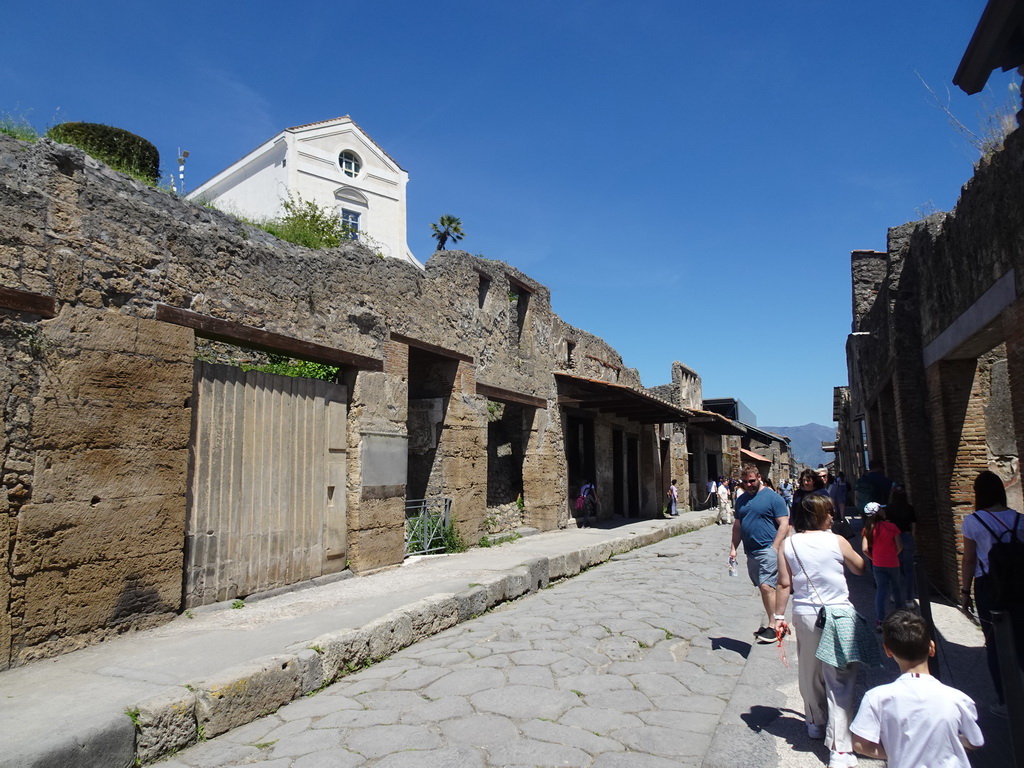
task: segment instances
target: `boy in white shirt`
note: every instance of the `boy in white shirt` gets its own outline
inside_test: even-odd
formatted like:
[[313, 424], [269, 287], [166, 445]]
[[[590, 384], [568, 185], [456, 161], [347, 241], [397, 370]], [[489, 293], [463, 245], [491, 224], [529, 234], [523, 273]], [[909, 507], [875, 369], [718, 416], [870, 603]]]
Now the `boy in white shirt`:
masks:
[[888, 760], [889, 768], [925, 766], [929, 768], [970, 768], [965, 750], [983, 746], [984, 739], [977, 722], [975, 701], [962, 692], [939, 682], [928, 672], [928, 658], [935, 655], [935, 643], [930, 640], [926, 623], [920, 615], [904, 610], [891, 612], [883, 623], [884, 650], [899, 666], [901, 675], [895, 682], [868, 690], [851, 725], [854, 751], [869, 757]]

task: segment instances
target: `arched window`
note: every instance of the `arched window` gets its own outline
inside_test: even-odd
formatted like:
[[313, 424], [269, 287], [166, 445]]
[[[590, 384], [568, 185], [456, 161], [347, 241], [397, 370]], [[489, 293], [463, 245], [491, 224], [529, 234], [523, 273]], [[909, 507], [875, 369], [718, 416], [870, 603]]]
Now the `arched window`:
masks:
[[361, 169], [361, 161], [355, 153], [349, 150], [344, 150], [339, 155], [339, 164], [342, 171], [348, 176], [354, 178], [358, 176]]

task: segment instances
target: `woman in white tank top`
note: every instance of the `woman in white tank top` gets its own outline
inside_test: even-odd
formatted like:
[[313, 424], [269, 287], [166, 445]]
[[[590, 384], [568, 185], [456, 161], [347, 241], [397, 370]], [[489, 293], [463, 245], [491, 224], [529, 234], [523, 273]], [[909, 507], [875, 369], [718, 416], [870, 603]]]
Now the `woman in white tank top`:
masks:
[[831, 532], [833, 505], [828, 496], [811, 494], [804, 497], [792, 510], [791, 522], [795, 532], [780, 548], [775, 617], [777, 630], [786, 625], [784, 616], [791, 590], [793, 595], [793, 624], [796, 634], [800, 693], [804, 701], [808, 735], [814, 739], [823, 739], [830, 750], [829, 768], [846, 768], [856, 765], [849, 726], [852, 719], [856, 664], [851, 664], [840, 669], [818, 660], [816, 654], [822, 630], [815, 622], [823, 606], [852, 609], [843, 565], [856, 575], [864, 572], [864, 562], [847, 540]]

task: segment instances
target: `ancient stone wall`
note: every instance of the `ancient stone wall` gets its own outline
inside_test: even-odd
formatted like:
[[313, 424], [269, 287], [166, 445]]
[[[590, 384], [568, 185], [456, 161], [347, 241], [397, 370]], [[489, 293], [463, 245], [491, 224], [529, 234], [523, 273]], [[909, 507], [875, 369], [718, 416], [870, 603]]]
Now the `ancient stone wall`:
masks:
[[[522, 470], [523, 522], [546, 530], [571, 523], [564, 438], [553, 370], [639, 388], [639, 377], [603, 340], [565, 323], [552, 312], [548, 289], [508, 265], [458, 252], [436, 253], [423, 271], [397, 260], [380, 258], [354, 243], [332, 251], [312, 251], [282, 242], [224, 214], [183, 201], [119, 175], [75, 149], [43, 140], [30, 145], [0, 135], [0, 285], [54, 301], [54, 318], [0, 308], [0, 347], [7, 364], [0, 373], [5, 428], [0, 450], [5, 501], [0, 527], [0, 667], [76, 647], [106, 635], [163, 621], [181, 607], [182, 550], [188, 508], [192, 370], [196, 339], [223, 338], [223, 328], [202, 324], [219, 320], [272, 350], [281, 339], [371, 362], [342, 365], [341, 380], [349, 391], [347, 460], [348, 560], [360, 574], [401, 562], [404, 551], [404, 483], [368, 481], [372, 441], [412, 440], [410, 411], [423, 389], [440, 388], [442, 426], [423, 474], [423, 488], [452, 496], [455, 525], [472, 542], [487, 529], [487, 398], [476, 391], [481, 384], [548, 404], [523, 407]], [[650, 515], [660, 500], [652, 428], [595, 417], [600, 445], [615, 426], [640, 436], [641, 513]], [[423, 357], [452, 361], [454, 375], [441, 387], [417, 361]], [[201, 319], [198, 331], [165, 321], [167, 308]]]
[[979, 471], [990, 468], [1001, 475], [1012, 499], [1020, 499], [1019, 447], [1024, 435], [1024, 361], [1016, 354], [1019, 334], [1017, 327], [1024, 277], [1024, 132], [1019, 130], [1008, 137], [1002, 150], [980, 164], [953, 211], [890, 229], [886, 253], [852, 252], [854, 334], [847, 343], [850, 396], [841, 423], [840, 445], [849, 451], [860, 444], [860, 419], [866, 422], [870, 457], [883, 459], [888, 476], [905, 481], [918, 514], [918, 544], [934, 582], [951, 595], [959, 585], [960, 523], [973, 504], [973, 481]]

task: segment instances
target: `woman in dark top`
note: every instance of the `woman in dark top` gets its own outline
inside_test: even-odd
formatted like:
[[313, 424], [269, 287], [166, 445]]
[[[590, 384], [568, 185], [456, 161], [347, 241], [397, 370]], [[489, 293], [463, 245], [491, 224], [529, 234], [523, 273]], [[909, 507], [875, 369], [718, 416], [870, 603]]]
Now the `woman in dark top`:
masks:
[[813, 469], [804, 469], [800, 474], [798, 478], [797, 488], [794, 494], [793, 499], [792, 508], [796, 510], [800, 502], [804, 497], [811, 494], [828, 496], [828, 492], [822, 479]]

